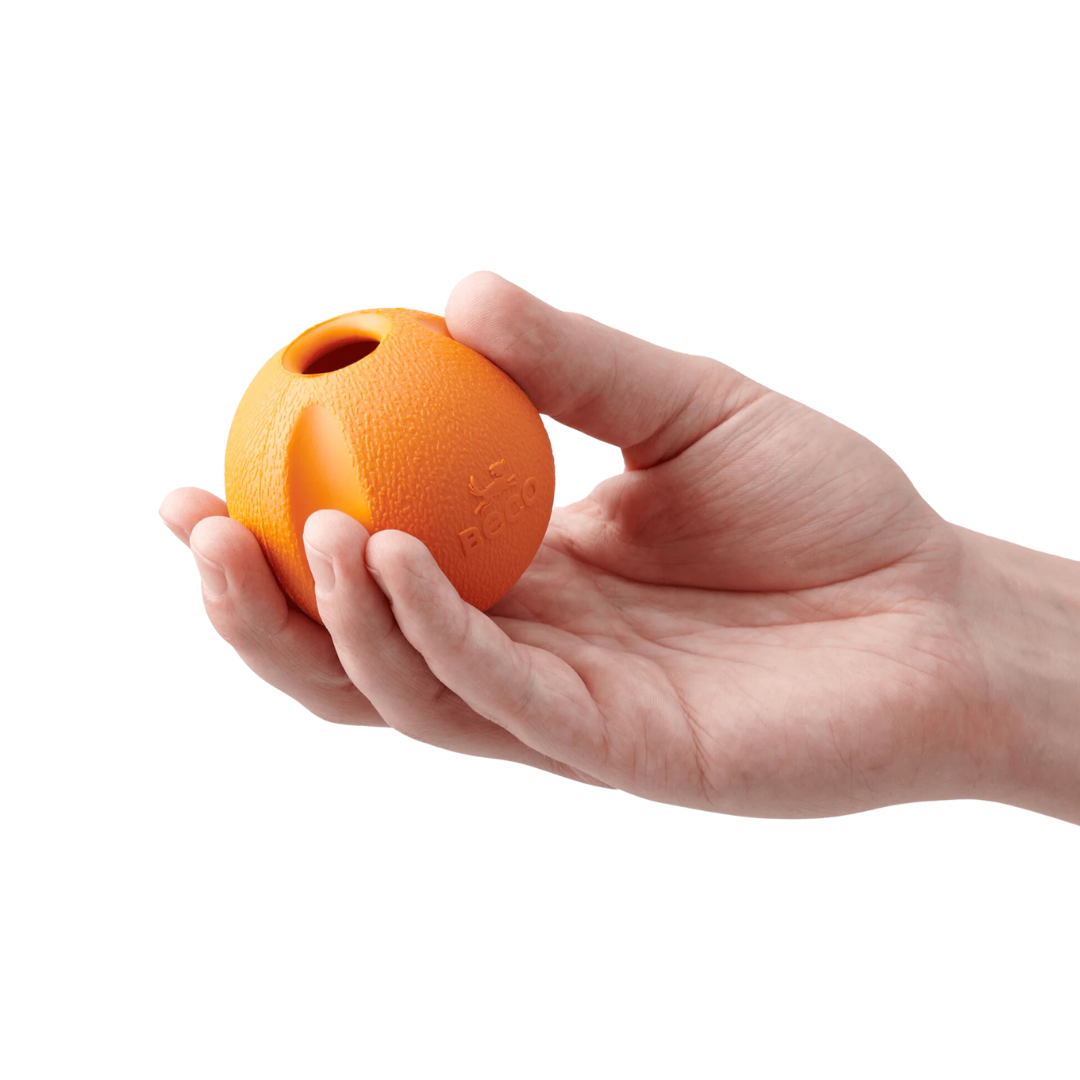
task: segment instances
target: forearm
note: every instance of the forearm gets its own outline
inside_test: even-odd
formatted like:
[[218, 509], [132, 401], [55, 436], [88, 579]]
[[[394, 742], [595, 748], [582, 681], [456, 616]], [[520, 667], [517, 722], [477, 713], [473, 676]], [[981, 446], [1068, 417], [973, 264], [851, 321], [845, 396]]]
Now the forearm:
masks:
[[980, 727], [995, 744], [985, 755], [989, 764], [987, 796], [1080, 824], [1080, 563], [1025, 548], [964, 529], [958, 529], [966, 554], [960, 582], [960, 602], [985, 666], [985, 716]]

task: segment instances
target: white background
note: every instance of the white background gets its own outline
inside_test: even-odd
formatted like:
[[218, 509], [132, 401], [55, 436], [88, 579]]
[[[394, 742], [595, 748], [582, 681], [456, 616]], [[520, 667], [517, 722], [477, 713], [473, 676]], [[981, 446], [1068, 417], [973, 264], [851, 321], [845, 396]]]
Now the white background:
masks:
[[[348, 310], [385, 305], [440, 310], [456, 279], [492, 268], [548, 300], [669, 346], [715, 356], [854, 427], [888, 450], [945, 518], [1040, 549], [1080, 558], [1077, 398], [1080, 391], [1080, 11], [1074, 3], [463, 3], [24, 4], [3, 22], [3, 383], [5, 667], [0, 755], [0, 1071], [6, 1077], [1075, 1077], [1080, 1071], [1080, 829], [1015, 808], [967, 802], [911, 805], [840, 819], [794, 822], [728, 818], [647, 803], [513, 766], [449, 755], [385, 731], [328, 726], [253, 677], [205, 620], [192, 559], [156, 518], [161, 497], [183, 483], [221, 491], [226, 431], [242, 392], [263, 361], [308, 325]], [[552, 425], [561, 504], [620, 467], [618, 451]]]

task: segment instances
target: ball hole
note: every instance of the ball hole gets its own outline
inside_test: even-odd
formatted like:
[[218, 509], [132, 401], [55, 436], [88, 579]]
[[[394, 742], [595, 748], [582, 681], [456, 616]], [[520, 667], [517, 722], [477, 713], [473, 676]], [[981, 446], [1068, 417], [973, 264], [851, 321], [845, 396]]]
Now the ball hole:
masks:
[[286, 371], [303, 376], [323, 375], [347, 368], [371, 355], [391, 332], [392, 325], [389, 319], [379, 313], [368, 311], [351, 313], [328, 320], [309, 329], [298, 337], [283, 351], [281, 362]]
[[378, 340], [366, 339], [359, 339], [331, 345], [313, 355], [300, 368], [299, 373], [307, 375], [323, 374], [340, 370], [364, 358], [374, 351], [380, 343]]

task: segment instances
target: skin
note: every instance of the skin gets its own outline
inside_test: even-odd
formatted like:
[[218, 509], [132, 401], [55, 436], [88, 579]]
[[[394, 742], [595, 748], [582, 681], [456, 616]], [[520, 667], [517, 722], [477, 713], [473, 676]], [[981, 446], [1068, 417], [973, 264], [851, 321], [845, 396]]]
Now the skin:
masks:
[[252, 536], [211, 493], [184, 487], [166, 497], [160, 514], [196, 557], [210, 622], [257, 674], [327, 721], [384, 726], [450, 750], [511, 760], [667, 803], [737, 814], [796, 817], [842, 814], [908, 801], [964, 797], [1005, 801], [1080, 823], [1080, 565], [959, 529], [936, 515], [889, 456], [855, 432], [711, 359], [668, 351], [578, 315], [559, 311], [492, 273], [478, 273], [458, 283], [445, 308], [449, 331], [514, 377], [542, 413], [622, 449], [626, 469], [571, 506], [556, 508], [539, 555], [513, 589], [485, 614], [462, 602], [421, 541], [396, 530], [373, 534], [339, 511], [319, 510], [307, 520], [304, 537], [325, 630], [287, 601]]

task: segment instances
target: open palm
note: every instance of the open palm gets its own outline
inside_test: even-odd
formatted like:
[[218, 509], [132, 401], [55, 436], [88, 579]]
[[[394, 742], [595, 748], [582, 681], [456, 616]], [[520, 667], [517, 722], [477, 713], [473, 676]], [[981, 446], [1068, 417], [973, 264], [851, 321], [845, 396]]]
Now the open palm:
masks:
[[252, 535], [227, 517], [223, 502], [204, 492], [184, 488], [167, 498], [161, 514], [196, 553], [211, 621], [256, 672], [326, 719], [387, 725], [449, 749], [511, 759], [667, 802], [738, 813], [792, 816], [839, 813], [913, 799], [953, 796], [979, 780], [971, 749], [981, 665], [954, 599], [963, 549], [955, 530], [927, 506], [898, 467], [867, 439], [712, 360], [670, 352], [578, 316], [557, 311], [494, 275], [477, 273], [457, 286], [445, 313], [452, 334], [508, 371], [543, 413], [622, 448], [627, 471], [602, 483], [583, 501], [555, 510], [544, 543], [527, 573], [487, 614], [463, 603], [420, 540], [393, 530], [372, 535], [339, 511], [318, 511], [308, 521], [305, 538], [325, 630], [285, 601]]

